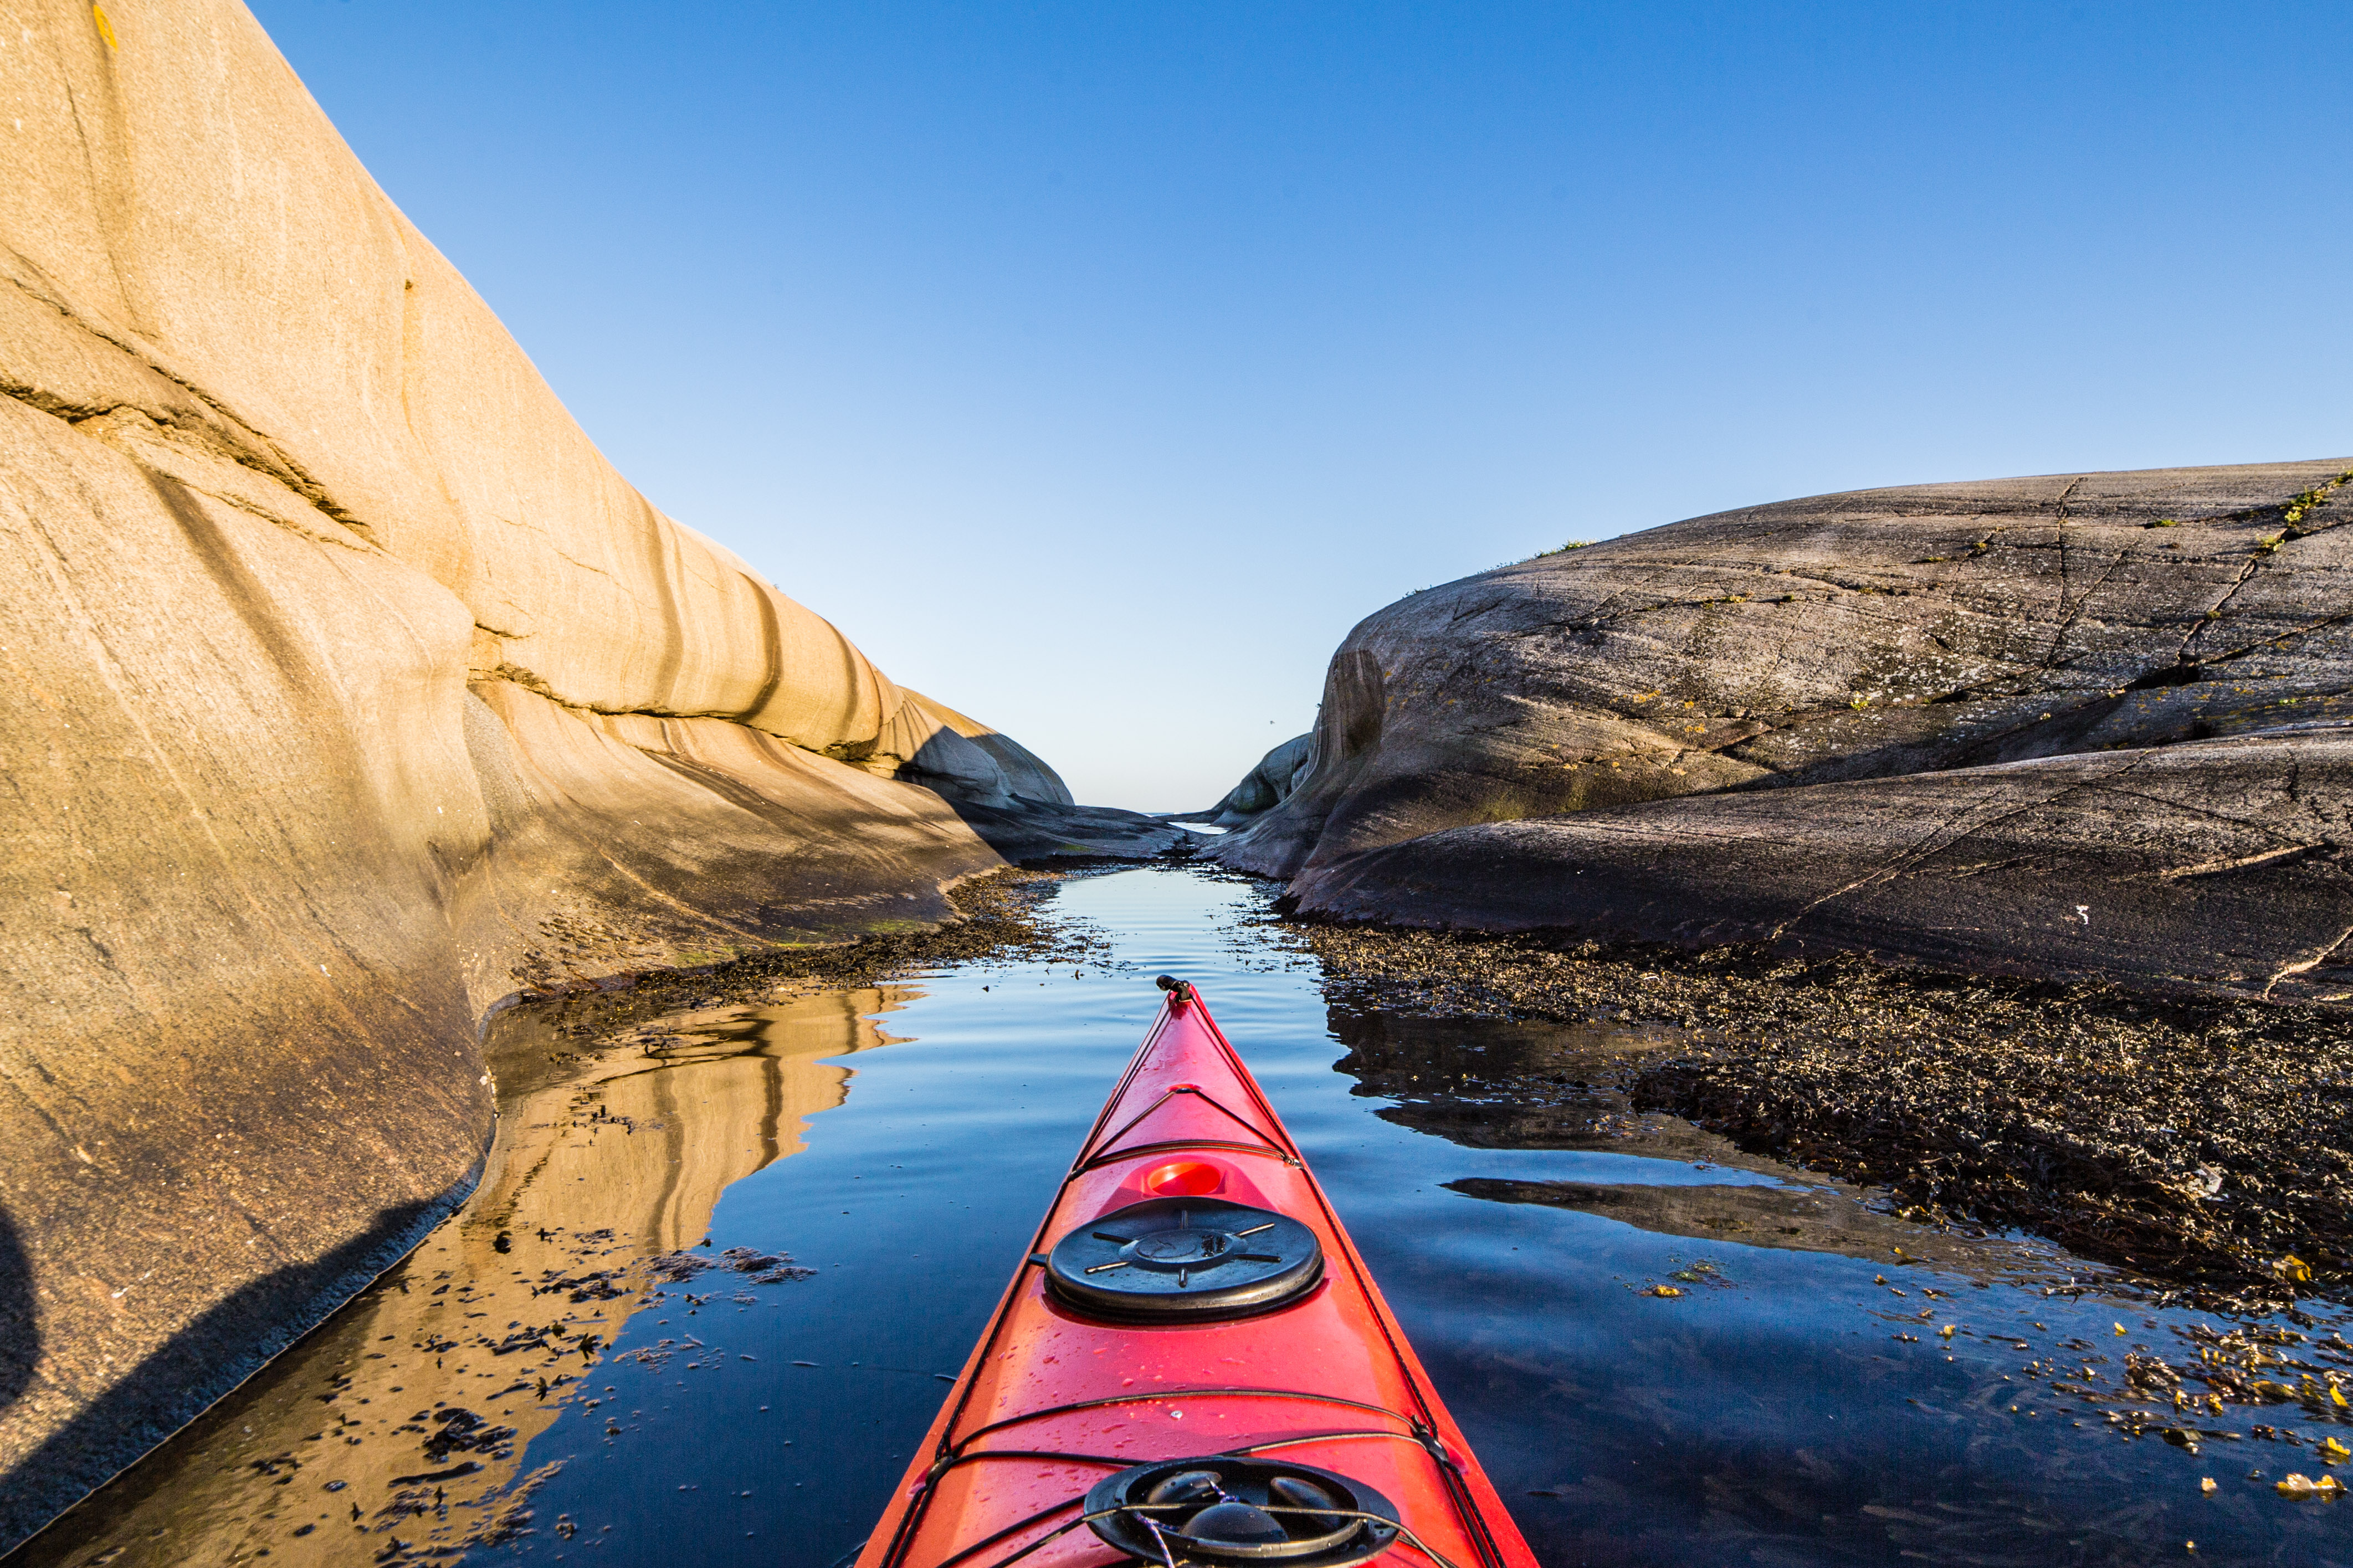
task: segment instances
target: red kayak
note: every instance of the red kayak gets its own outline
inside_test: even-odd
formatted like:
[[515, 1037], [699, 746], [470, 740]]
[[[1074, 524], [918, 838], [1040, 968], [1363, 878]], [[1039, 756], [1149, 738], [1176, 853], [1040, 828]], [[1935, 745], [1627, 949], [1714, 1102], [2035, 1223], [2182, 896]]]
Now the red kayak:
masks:
[[1388, 1552], [1448, 1568], [1534, 1568], [1534, 1558], [1455, 1426], [1290, 1135], [1191, 986], [1162, 977], [1168, 999], [1082, 1146], [1034, 1242], [857, 1564], [863, 1568], [1078, 1568], [1139, 1561], [1172, 1568], [1335, 1568]]

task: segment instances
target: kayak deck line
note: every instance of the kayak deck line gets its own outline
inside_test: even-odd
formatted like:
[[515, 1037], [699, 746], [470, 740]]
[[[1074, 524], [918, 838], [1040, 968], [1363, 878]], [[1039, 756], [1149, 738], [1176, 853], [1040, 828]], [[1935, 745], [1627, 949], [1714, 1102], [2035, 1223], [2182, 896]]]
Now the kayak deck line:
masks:
[[988, 1322], [858, 1562], [858, 1568], [1093, 1568], [1139, 1561], [1173, 1568], [1336, 1568], [1397, 1551], [1438, 1568], [1535, 1568], [1535, 1560], [1439, 1396], [1290, 1133], [1192, 986], [1163, 978], [1167, 998], [1093, 1123]]
[[[1295, 1150], [1266, 1140], [1261, 1131], [1221, 1103], [1198, 1084], [1176, 1084], [1103, 1142], [1107, 1145], [1090, 1153], [1093, 1142], [1082, 1146], [1080, 1155], [1070, 1169], [1072, 1177], [1113, 1159], [1135, 1157], [1166, 1149], [1184, 1147], [1211, 1148], [1259, 1154], [1271, 1154], [1296, 1167], [1304, 1163]], [[1206, 1139], [1191, 1139], [1127, 1149], [1115, 1148], [1118, 1140], [1175, 1095], [1192, 1094], [1261, 1139], [1258, 1143]]]
[[1426, 1443], [1430, 1435], [1409, 1417], [1384, 1407], [1331, 1395], [1292, 1390], [1250, 1387], [1202, 1387], [1172, 1389], [1157, 1394], [1117, 1396], [1070, 1404], [1009, 1417], [970, 1433], [956, 1445], [959, 1449], [982, 1436], [1030, 1421], [1074, 1412], [1119, 1405], [1203, 1396], [1289, 1398], [1347, 1406], [1404, 1422], [1410, 1428], [1405, 1432], [1352, 1432], [1320, 1434], [1317, 1440], [1347, 1436], [1396, 1436]]
[[1155, 1152], [1189, 1149], [1209, 1149], [1277, 1158], [1294, 1168], [1303, 1163], [1300, 1160], [1271, 1147], [1214, 1140], [1187, 1140], [1145, 1145], [1131, 1150], [1113, 1150], [1073, 1167], [1071, 1174], [1080, 1174], [1114, 1160], [1136, 1157]]

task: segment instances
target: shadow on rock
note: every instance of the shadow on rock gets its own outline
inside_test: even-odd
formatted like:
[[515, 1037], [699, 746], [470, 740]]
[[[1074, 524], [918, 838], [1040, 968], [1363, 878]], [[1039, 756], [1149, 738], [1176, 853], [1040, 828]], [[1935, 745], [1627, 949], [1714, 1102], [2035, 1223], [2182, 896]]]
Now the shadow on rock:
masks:
[[[311, 1263], [283, 1268], [253, 1280], [198, 1315], [0, 1478], [0, 1554], [11, 1551], [77, 1499], [109, 1479], [298, 1339], [353, 1291], [394, 1264], [473, 1189], [480, 1167], [438, 1199], [384, 1209], [362, 1234]], [[13, 1310], [20, 1288], [30, 1320], [30, 1282], [20, 1268], [0, 1260], [25, 1285], [1, 1284], [0, 1310]], [[7, 1374], [30, 1363], [11, 1316], [5, 1322]]]
[[1197, 840], [1187, 830], [1161, 819], [1117, 808], [1082, 806], [1016, 797], [1009, 805], [999, 805], [943, 795], [951, 808], [990, 848], [1015, 864], [1083, 858], [1143, 860], [1187, 851]]
[[0, 1208], [0, 1407], [13, 1403], [23, 1395], [31, 1382], [39, 1359], [41, 1342], [31, 1265], [12, 1216]]

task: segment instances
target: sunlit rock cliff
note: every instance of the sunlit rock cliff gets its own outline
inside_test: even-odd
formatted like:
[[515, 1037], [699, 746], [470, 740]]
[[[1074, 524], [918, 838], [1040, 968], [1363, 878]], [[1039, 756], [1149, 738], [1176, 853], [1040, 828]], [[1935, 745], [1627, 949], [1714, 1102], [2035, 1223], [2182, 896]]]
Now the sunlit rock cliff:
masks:
[[484, 1010], [526, 988], [943, 918], [948, 885], [1003, 862], [973, 823], [1015, 824], [1046, 849], [1151, 848], [1177, 836], [1106, 813], [1075, 813], [1053, 772], [1003, 735], [895, 686], [830, 625], [646, 501], [605, 462], [483, 302], [373, 184], [252, 17], [234, 0], [7, 0], [0, 11], [0, 650], [10, 695], [0, 727], [6, 803], [0, 946], [0, 1547], [201, 1405], [407, 1242], [464, 1186], [489, 1138], [491, 1098], [474, 1042]]
[[1865, 950], [1947, 966], [2309, 998], [2353, 997], [2353, 458], [2254, 466], [2064, 475], [1828, 495], [1697, 518], [1484, 573], [1404, 598], [1356, 626], [1333, 659], [1308, 758], [1279, 798], [1256, 773], [1237, 792], [1257, 807], [1211, 853], [1229, 865], [1285, 879], [1303, 912], [1488, 931], [1540, 929], [1694, 945], [1746, 942]]

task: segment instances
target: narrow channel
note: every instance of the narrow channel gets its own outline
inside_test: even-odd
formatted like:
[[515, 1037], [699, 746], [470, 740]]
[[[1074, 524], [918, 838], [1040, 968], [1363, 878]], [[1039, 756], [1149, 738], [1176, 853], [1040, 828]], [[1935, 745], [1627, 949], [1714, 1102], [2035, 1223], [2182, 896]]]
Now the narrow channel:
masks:
[[[2162, 1307], [2047, 1245], [1913, 1226], [1860, 1192], [1744, 1155], [1698, 1129], [1609, 1100], [1611, 1067], [1675, 1043], [1666, 1032], [1352, 1015], [1326, 1007], [1314, 966], [1263, 924], [1270, 890], [1213, 875], [1154, 868], [1068, 880], [1055, 900], [1112, 941], [1102, 961], [967, 964], [877, 989], [734, 997], [608, 1038], [560, 1008], [509, 1014], [491, 1041], [502, 1119], [474, 1197], [400, 1266], [196, 1423], [20, 1551], [10, 1568], [424, 1562], [832, 1565], [858, 1547], [1015, 1265], [1067, 1161], [1157, 1005], [1156, 972], [1193, 977], [1297, 1136], [1508, 1504], [1546, 1564], [2318, 1563], [2347, 1560], [2345, 1509], [2281, 1497], [2276, 1482], [2306, 1470], [2327, 1396], [2309, 1368], [2353, 1364], [2334, 1316], [2239, 1323]], [[2270, 1426], [2200, 1411], [2158, 1367], [2242, 1352], [2283, 1372]]]

